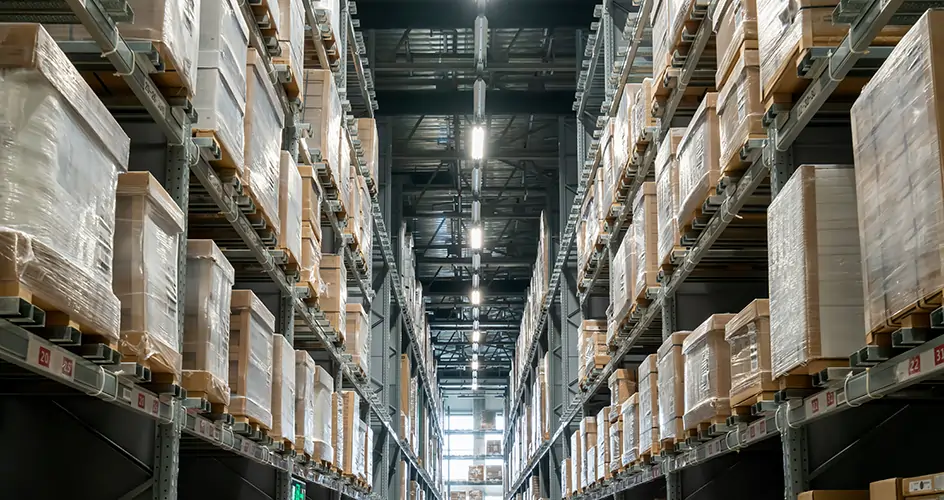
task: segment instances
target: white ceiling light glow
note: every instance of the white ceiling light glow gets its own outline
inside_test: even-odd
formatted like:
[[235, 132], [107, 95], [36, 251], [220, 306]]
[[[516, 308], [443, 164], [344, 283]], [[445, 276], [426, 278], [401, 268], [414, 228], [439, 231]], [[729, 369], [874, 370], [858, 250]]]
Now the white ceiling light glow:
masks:
[[482, 249], [484, 241], [482, 228], [479, 226], [473, 226], [469, 231], [469, 242], [470, 248], [478, 250], [478, 249]]
[[485, 128], [482, 126], [476, 126], [472, 128], [471, 139], [471, 158], [474, 160], [480, 160], [484, 158], [485, 138]]
[[473, 289], [470, 295], [470, 300], [472, 304], [477, 306], [481, 304], [481, 292], [477, 289]]

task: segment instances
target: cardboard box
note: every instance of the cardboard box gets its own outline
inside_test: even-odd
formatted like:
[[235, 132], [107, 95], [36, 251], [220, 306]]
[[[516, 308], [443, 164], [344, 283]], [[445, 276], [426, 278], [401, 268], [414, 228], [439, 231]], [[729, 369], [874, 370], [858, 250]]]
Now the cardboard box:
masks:
[[275, 317], [251, 290], [233, 290], [231, 297], [230, 336], [229, 337], [229, 384], [231, 392], [229, 412], [236, 416], [245, 416], [267, 429], [272, 429], [272, 376]]
[[726, 420], [731, 414], [730, 398], [731, 386], [731, 358], [729, 345], [725, 340], [725, 325], [736, 316], [732, 314], [714, 314], [707, 319], [686, 338], [681, 346], [684, 360], [684, 409], [683, 422], [685, 429], [696, 429], [700, 423]]
[[742, 47], [756, 50], [758, 33], [756, 0], [721, 0], [716, 7], [712, 21], [716, 36], [718, 61], [716, 75], [716, 88], [722, 88], [730, 74], [730, 70]]
[[247, 58], [247, 103], [244, 121], [245, 144], [244, 149], [245, 177], [241, 181], [253, 199], [258, 213], [264, 218], [272, 232], [278, 237], [281, 225], [279, 214], [279, 192], [281, 163], [280, 148], [284, 118], [282, 109], [262, 58], [254, 49], [250, 47]]
[[611, 395], [611, 407], [620, 407], [636, 390], [635, 371], [631, 369], [617, 369], [608, 377], [608, 384]]
[[302, 257], [301, 245], [302, 241], [302, 196], [303, 182], [295, 161], [290, 153], [286, 151], [280, 151], [279, 203], [279, 218], [280, 222], [279, 241], [279, 247], [288, 252], [290, 262], [301, 263]]
[[341, 425], [340, 439], [343, 440], [340, 468], [344, 474], [355, 475], [363, 470], [363, 430], [359, 424], [360, 420], [358, 416], [360, 404], [360, 399], [355, 391], [341, 391], [340, 395]]
[[488, 482], [501, 482], [502, 478], [502, 465], [486, 465], [485, 468], [485, 480]]
[[869, 494], [870, 500], [900, 500], [903, 498], [902, 491], [902, 478], [890, 478], [870, 483]]
[[620, 407], [621, 418], [620, 422], [621, 428], [621, 463], [624, 467], [629, 465], [636, 461], [639, 455], [639, 393], [631, 395]]
[[848, 320], [863, 315], [862, 275], [855, 191], [856, 175], [852, 167], [835, 165], [801, 165], [771, 203], [768, 212], [769, 261], [772, 377], [778, 378], [820, 359], [844, 358], [864, 345], [861, 323]]
[[[678, 212], [679, 194], [679, 183], [677, 149], [685, 130], [685, 128], [670, 128], [667, 137], [660, 143], [655, 162], [655, 167], [658, 233], [658, 260], [655, 265], [658, 266], [663, 263], [668, 263], [673, 249], [679, 246]], [[637, 294], [641, 292], [637, 281]]]
[[340, 168], [342, 132], [342, 105], [333, 74], [330, 70], [306, 69], [303, 73], [303, 106], [300, 120], [311, 125], [311, 135], [308, 141], [310, 148], [319, 150], [321, 157], [320, 161], [326, 164], [332, 176], [338, 184], [338, 189], [344, 191], [343, 198], [347, 198], [349, 191], [347, 171]]
[[497, 455], [501, 454], [501, 440], [486, 440], [486, 454], [491, 455]]
[[322, 235], [321, 228], [321, 208], [322, 194], [317, 179], [316, 173], [311, 165], [299, 164], [297, 167], [302, 179], [302, 211], [302, 220], [303, 224], [307, 223], [311, 228], [314, 234], [314, 238], [320, 243]]
[[747, 306], [725, 325], [725, 339], [729, 346], [731, 358], [730, 367], [731, 380], [730, 399], [731, 406], [735, 406], [762, 392], [778, 390], [778, 384], [773, 381], [771, 374], [769, 301], [765, 299], [756, 299]]
[[319, 299], [323, 292], [324, 283], [321, 277], [320, 268], [322, 259], [321, 244], [314, 232], [312, 226], [303, 221], [302, 232], [302, 256], [301, 267], [299, 280], [301, 284], [307, 284], [310, 294], [309, 300]]
[[368, 314], [362, 304], [353, 304], [349, 303], [345, 305], [346, 313], [346, 323], [344, 343], [346, 353], [351, 354], [353, 362], [361, 368], [366, 376], [370, 376], [370, 354], [369, 350], [370, 346], [370, 327]]
[[280, 440], [295, 444], [295, 353], [290, 342], [284, 336], [277, 334], [273, 336], [272, 392], [272, 428], [268, 435], [276, 441]]
[[658, 372], [659, 419], [660, 439], [681, 438], [685, 435], [683, 422], [685, 390], [684, 381], [684, 362], [682, 354], [682, 345], [691, 332], [684, 331], [674, 333], [664, 341], [658, 350], [659, 363]]
[[797, 500], [869, 500], [869, 492], [865, 490], [813, 490], [802, 492], [798, 495]]
[[718, 94], [714, 92], [707, 92], [697, 109], [679, 144], [677, 154], [678, 158], [679, 198], [678, 202], [680, 233], [700, 214], [703, 203], [709, 196], [715, 193], [721, 173], [719, 162], [720, 137], [718, 111]]
[[659, 391], [658, 376], [659, 363], [657, 354], [651, 354], [644, 359], [637, 369], [637, 375], [639, 382], [638, 402], [639, 400], [638, 413], [639, 430], [638, 435], [638, 451], [640, 455], [647, 453], [656, 454], [660, 449]]
[[468, 469], [468, 482], [481, 482], [485, 481], [485, 465], [471, 465]]
[[628, 232], [632, 233], [633, 246], [631, 252], [633, 260], [632, 270], [633, 276], [633, 282], [631, 303], [640, 298], [646, 298], [649, 288], [658, 286], [658, 273], [660, 268], [659, 253], [659, 214], [657, 188], [657, 184], [653, 182], [644, 182], [633, 202], [633, 220]]
[[[136, 361], [146, 364], [153, 372], [170, 374], [175, 381], [180, 380], [181, 366], [180, 344], [182, 333], [178, 327], [177, 278], [178, 242], [185, 223], [184, 214], [152, 175], [147, 172], [129, 172], [118, 176], [112, 269], [113, 273], [112, 288], [121, 303], [121, 325], [119, 347], [124, 361]], [[227, 285], [222, 275], [218, 286]], [[204, 308], [193, 314], [208, 313]], [[228, 284], [232, 283], [231, 267]], [[200, 278], [213, 278], [204, 274]], [[214, 305], [210, 298], [208, 306]]]
[[944, 493], [944, 473], [932, 474], [902, 479], [901, 484], [903, 496], [907, 497], [928, 495], [940, 493]]
[[[766, 138], [762, 121], [765, 110], [761, 95], [760, 80], [760, 62], [758, 51], [754, 49], [745, 49], [734, 54], [728, 78], [719, 89], [717, 110], [719, 125], [719, 155], [721, 172], [727, 172], [729, 168], [740, 164], [740, 153], [744, 144], [751, 138]], [[748, 3], [752, 0], [742, 0]]]

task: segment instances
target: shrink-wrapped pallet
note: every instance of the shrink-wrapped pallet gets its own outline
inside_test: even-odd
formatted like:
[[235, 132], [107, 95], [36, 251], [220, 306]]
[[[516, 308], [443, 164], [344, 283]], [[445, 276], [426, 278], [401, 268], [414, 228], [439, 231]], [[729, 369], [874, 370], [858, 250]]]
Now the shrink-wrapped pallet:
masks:
[[[294, 441], [296, 451], [303, 453], [316, 460], [314, 440], [317, 430], [316, 426], [324, 421], [319, 422], [317, 413], [322, 409], [315, 407], [320, 403], [326, 410], [330, 411], [330, 402], [323, 399], [317, 399], [315, 374], [318, 367], [308, 352], [303, 350], [295, 350], [294, 355], [295, 383], [295, 399], [294, 403], [295, 419], [295, 437]], [[320, 437], [324, 435], [324, 429], [319, 432]]]
[[502, 445], [501, 440], [486, 440], [486, 455], [500, 455], [501, 453]]
[[751, 138], [765, 138], [765, 130], [762, 123], [764, 107], [761, 97], [758, 51], [751, 49], [746, 49], [735, 56], [729, 76], [721, 88], [718, 97], [718, 114], [720, 129], [720, 165], [723, 172], [739, 163], [742, 146]]
[[666, 68], [668, 68], [671, 49], [670, 45], [671, 41], [670, 31], [674, 20], [672, 16], [675, 12], [671, 5], [674, 0], [654, 0], [655, 4], [652, 8], [651, 18], [653, 79], [657, 84], [662, 81]]
[[302, 251], [299, 278], [300, 283], [308, 286], [310, 293], [310, 299], [317, 299], [328, 290], [322, 278], [320, 269], [322, 260], [321, 243], [317, 238], [311, 226], [305, 223], [302, 229]]
[[371, 118], [358, 118], [357, 122], [358, 138], [360, 141], [364, 154], [363, 158], [366, 164], [366, 168], [375, 184], [379, 183], [378, 175], [379, 155], [380, 146], [378, 132], [375, 119]]
[[[941, 178], [943, 118], [941, 69], [944, 50], [941, 35], [944, 13], [933, 10], [927, 12], [902, 40], [862, 92], [851, 110], [864, 292], [865, 332], [889, 330], [901, 324], [901, 313], [940, 291], [943, 280], [941, 251], [944, 234], [944, 191]], [[771, 302], [771, 322], [775, 321]]]
[[861, 323], [849, 320], [863, 315], [862, 270], [856, 209], [855, 172], [850, 166], [832, 165], [801, 165], [770, 205], [768, 212], [771, 364], [773, 378], [779, 378], [796, 370], [808, 370], [805, 366], [819, 359], [845, 358], [864, 344]]
[[639, 392], [630, 396], [620, 407], [622, 431], [621, 464], [626, 467], [637, 461], [639, 454], [640, 421], [639, 416]]
[[484, 492], [481, 490], [471, 490], [469, 491], [468, 492], [468, 500], [483, 500], [484, 498]]
[[717, 53], [716, 88], [720, 88], [726, 81], [731, 71], [732, 66], [742, 47], [756, 50], [758, 37], [756, 0], [720, 0], [715, 8], [712, 20], [716, 43]]
[[[159, 52], [164, 68], [163, 72], [154, 73], [151, 77], [164, 93], [180, 97], [193, 97], [196, 86], [196, 74], [199, 46], [199, 31], [201, 23], [201, 10], [199, 1], [191, 0], [127, 0], [127, 5], [133, 13], [133, 21], [116, 22], [114, 26], [121, 37], [127, 42], [152, 42], [154, 50]], [[51, 24], [48, 29], [57, 41], [90, 41], [94, 40], [83, 24]]]
[[606, 341], [606, 337], [607, 325], [605, 320], [582, 320], [578, 334], [579, 348], [582, 357], [580, 366], [582, 367], [584, 376], [588, 377], [592, 375], [595, 368], [601, 368], [609, 362], [608, 347]]
[[634, 370], [621, 368], [622, 369], [615, 369], [608, 379], [608, 386], [610, 391], [611, 399], [610, 405], [613, 407], [620, 407], [630, 396], [636, 392], [636, 374]]
[[485, 478], [485, 465], [471, 465], [468, 469], [468, 482], [484, 482]]
[[360, 430], [360, 421], [359, 417], [360, 399], [357, 393], [353, 391], [341, 391], [340, 396], [341, 426], [342, 430], [338, 440], [343, 441], [341, 462], [337, 466], [341, 469], [342, 473], [351, 476], [356, 475], [357, 471], [362, 470], [363, 458], [363, 434]]
[[0, 112], [3, 145], [0, 152], [0, 237], [0, 295], [22, 297], [47, 311], [47, 326], [55, 323], [52, 312], [63, 312], [85, 332], [97, 334], [112, 343], [119, 339], [120, 304], [112, 289], [113, 244], [115, 231], [115, 195], [118, 174], [127, 170], [130, 140], [42, 26], [35, 24], [7, 24], [0, 27], [0, 64], [4, 69], [0, 79], [0, 95], [7, 104]]
[[658, 387], [660, 440], [683, 438], [684, 434], [683, 422], [685, 389], [684, 384], [684, 361], [682, 355], [682, 345], [685, 339], [689, 336], [690, 332], [685, 331], [674, 333], [662, 343], [658, 350]]
[[485, 465], [485, 478], [486, 482], [491, 482], [498, 483], [502, 481], [502, 465]]
[[369, 317], [363, 305], [347, 303], [345, 307], [346, 311], [346, 324], [344, 341], [345, 353], [352, 355], [352, 362], [361, 368], [366, 376], [370, 376], [370, 332]]
[[680, 141], [678, 149], [679, 202], [678, 206], [680, 233], [700, 214], [703, 203], [716, 189], [720, 177], [719, 158], [719, 121], [717, 111], [717, 93], [710, 92], [705, 95]]
[[658, 354], [650, 354], [639, 364], [637, 371], [637, 377], [639, 381], [638, 392], [638, 420], [639, 424], [638, 441], [638, 452], [640, 456], [645, 453], [654, 454], [658, 453], [660, 444], [659, 395], [658, 370], [659, 363]]
[[450, 500], [467, 500], [467, 495], [465, 491], [451, 491], [450, 494]]
[[372, 453], [374, 440], [373, 435], [373, 431], [370, 426], [362, 422], [365, 430], [364, 434], [365, 438], [364, 445], [364, 468], [363, 477], [367, 484], [372, 485], [373, 483], [373, 469], [371, 453]]
[[185, 224], [184, 213], [149, 172], [129, 172], [118, 176], [115, 218], [115, 234], [113, 252], [113, 290], [121, 304], [120, 342], [119, 347], [124, 361], [133, 360], [146, 364], [154, 372], [172, 374], [175, 381], [179, 379], [181, 370], [181, 334], [178, 324], [178, 243]]
[[323, 292], [319, 300], [319, 306], [325, 313], [332, 327], [343, 337], [346, 329], [347, 277], [346, 267], [342, 256], [335, 254], [323, 254], [321, 258], [320, 274], [324, 284]]
[[679, 182], [677, 154], [678, 145], [685, 131], [685, 128], [671, 128], [660, 144], [655, 163], [658, 233], [658, 258], [657, 265], [669, 262], [671, 252], [679, 243], [678, 214], [679, 192]]
[[355, 417], [353, 423], [353, 436], [351, 441], [354, 451], [352, 457], [352, 474], [357, 477], [362, 479], [366, 478], [366, 471], [365, 467], [366, 459], [366, 424], [359, 417]]
[[343, 465], [345, 453], [349, 453], [345, 445], [345, 429], [344, 406], [345, 406], [343, 394], [339, 392], [333, 392], [331, 399], [331, 445], [333, 453], [331, 463], [340, 470], [343, 469]]
[[233, 290], [231, 300], [230, 332], [229, 339], [229, 383], [231, 392], [229, 412], [235, 416], [244, 417], [268, 429], [272, 429], [272, 376], [275, 317], [251, 290]]
[[272, 394], [272, 416], [273, 424], [269, 435], [274, 439], [294, 443], [295, 433], [295, 355], [291, 343], [284, 336], [277, 334], [273, 336]]
[[247, 47], [249, 43], [249, 29], [236, 0], [201, 0], [198, 64], [196, 74], [196, 91], [192, 102], [198, 114], [197, 122], [192, 126], [198, 135], [213, 134], [219, 142], [223, 158], [231, 164], [242, 177], [244, 165], [244, 146], [245, 142], [243, 125], [246, 108], [247, 80]]
[[575, 491], [572, 472], [572, 458], [566, 458], [561, 463], [561, 498], [569, 498]]
[[[622, 420], [619, 419], [611, 423], [609, 430], [609, 443], [608, 447], [610, 455], [609, 470], [611, 478], [614, 472], [619, 470], [622, 466]], [[610, 410], [615, 411], [619, 414], [619, 406]]]
[[312, 9], [321, 16], [322, 12], [327, 19], [328, 23], [327, 23], [336, 40], [340, 38], [340, 4], [339, 0], [312, 0]]
[[571, 435], [570, 448], [572, 456], [571, 459], [571, 473], [573, 484], [573, 490], [576, 492], [581, 491], [585, 485], [582, 474], [583, 465], [584, 449], [581, 431], [578, 429]]
[[631, 225], [624, 236], [617, 250], [612, 256], [610, 267], [610, 319], [611, 324], [608, 328], [608, 342], [612, 343], [612, 336], [616, 334], [615, 328], [620, 326], [634, 303], [634, 286], [636, 278], [634, 264], [635, 257], [634, 253], [634, 229]]
[[779, 388], [774, 382], [771, 375], [769, 304], [768, 299], [758, 299], [753, 301], [725, 325], [725, 339], [728, 343], [731, 357], [730, 368], [730, 403], [732, 407], [742, 404], [751, 397], [764, 392], [775, 391]]
[[321, 207], [322, 195], [321, 188], [317, 180], [317, 176], [312, 165], [298, 165], [298, 169], [302, 179], [302, 219], [303, 225], [307, 225], [311, 227], [314, 237], [319, 243], [320, 248], [321, 235]]
[[696, 429], [700, 423], [715, 421], [719, 423], [731, 414], [729, 397], [731, 384], [730, 367], [730, 350], [725, 338], [725, 326], [736, 315], [730, 314], [714, 314], [707, 319], [686, 338], [681, 346], [684, 359], [684, 410], [683, 421], [685, 429]]
[[587, 265], [591, 257], [595, 251], [595, 245], [600, 232], [600, 222], [598, 216], [598, 200], [595, 180], [592, 184], [588, 185], [586, 199], [581, 210], [581, 219], [577, 233], [577, 257], [578, 271], [581, 275], [587, 271]]
[[633, 236], [633, 248], [632, 253], [634, 261], [633, 266], [634, 278], [632, 302], [637, 298], [645, 298], [648, 288], [658, 286], [658, 274], [660, 266], [659, 255], [660, 234], [658, 201], [657, 186], [656, 182], [645, 182], [641, 187], [633, 203], [633, 221], [630, 229]]
[[599, 221], [601, 232], [605, 231], [604, 222], [613, 204], [615, 192], [613, 188], [616, 184], [617, 167], [614, 163], [614, 141], [613, 137], [614, 119], [608, 119], [607, 123], [603, 128], [603, 134], [601, 138], [600, 166], [594, 184], [596, 191], [597, 205], [597, 217]]
[[277, 59], [281, 61], [288, 61], [293, 78], [297, 82], [301, 77], [303, 66], [306, 24], [304, 2], [309, 0], [266, 0], [271, 4], [278, 3], [279, 16], [278, 39], [281, 52]]
[[212, 240], [187, 240], [187, 265], [186, 293], [182, 362], [182, 386], [193, 396], [205, 396], [211, 403], [230, 404], [231, 359], [230, 354], [233, 326], [232, 308], [234, 270], [232, 266]]
[[590, 485], [597, 483], [596, 475], [597, 457], [598, 459], [596, 446], [595, 444], [587, 449], [586, 452], [584, 464], [584, 480], [585, 484]]
[[302, 177], [290, 152], [281, 150], [280, 155], [279, 211], [280, 226], [279, 239], [279, 246], [289, 252], [291, 261], [301, 263], [302, 255], [301, 245], [302, 239]]
[[608, 479], [610, 477], [609, 468], [609, 464], [611, 457], [609, 444], [610, 426], [609, 415], [611, 407], [608, 406], [603, 408], [597, 413], [596, 418], [597, 439], [596, 444], [597, 457], [595, 478], [598, 480]]
[[352, 201], [356, 187], [354, 181], [352, 161], [355, 157], [351, 149], [351, 145], [348, 141], [348, 131], [342, 127], [340, 131], [341, 135], [339, 143], [338, 165], [337, 169], [340, 176], [338, 194], [341, 205], [348, 213], [353, 215], [356, 208]]
[[260, 214], [277, 234], [280, 227], [279, 211], [280, 153], [282, 130], [284, 120], [283, 111], [268, 74], [264, 60], [253, 48], [249, 48], [247, 58], [247, 104], [244, 122], [245, 144], [244, 148], [245, 176], [243, 180]]
[[[623, 89], [616, 116], [613, 120], [613, 134], [612, 139], [613, 161], [617, 174], [621, 174], [623, 169], [631, 159], [635, 149], [634, 132], [632, 128], [632, 118], [634, 102], [637, 93], [641, 88], [641, 84], [626, 84]], [[612, 190], [616, 187], [611, 185], [607, 188]]]
[[657, 119], [653, 117], [651, 110], [652, 90], [653, 82], [653, 78], [645, 78], [636, 91], [632, 106], [632, 121], [630, 129], [632, 135], [631, 144], [639, 145], [647, 143], [651, 140], [650, 129], [657, 125]]

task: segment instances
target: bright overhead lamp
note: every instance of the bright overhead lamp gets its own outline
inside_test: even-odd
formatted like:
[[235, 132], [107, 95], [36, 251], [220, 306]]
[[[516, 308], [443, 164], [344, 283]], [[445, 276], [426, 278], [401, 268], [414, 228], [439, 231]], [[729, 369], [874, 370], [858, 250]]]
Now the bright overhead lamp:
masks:
[[484, 158], [485, 136], [485, 128], [482, 126], [476, 126], [472, 128], [471, 137], [471, 156], [473, 160], [480, 160]]
[[472, 391], [477, 391], [478, 389], [478, 383], [477, 379], [473, 378], [472, 383]]
[[480, 332], [478, 329], [474, 329], [472, 335], [472, 343], [476, 343], [480, 341]]
[[479, 343], [477, 342], [473, 342], [472, 345], [472, 349], [477, 352], [479, 348]]
[[473, 289], [470, 295], [470, 300], [472, 304], [477, 306], [481, 304], [481, 294], [480, 290], [476, 289]]
[[471, 364], [472, 370], [474, 371], [478, 370], [479, 364], [478, 360], [474, 358]]
[[469, 231], [469, 242], [470, 248], [478, 250], [478, 249], [482, 249], [484, 241], [482, 228], [479, 226], [472, 226]]

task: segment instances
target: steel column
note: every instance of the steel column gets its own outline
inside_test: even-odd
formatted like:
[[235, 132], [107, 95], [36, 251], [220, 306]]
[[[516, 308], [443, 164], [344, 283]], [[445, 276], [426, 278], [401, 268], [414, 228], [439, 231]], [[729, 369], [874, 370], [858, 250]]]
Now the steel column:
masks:
[[809, 484], [809, 466], [807, 448], [807, 432], [805, 427], [795, 428], [785, 425], [781, 430], [781, 435], [783, 454], [783, 461], [785, 500], [796, 500], [800, 492], [807, 491]]

